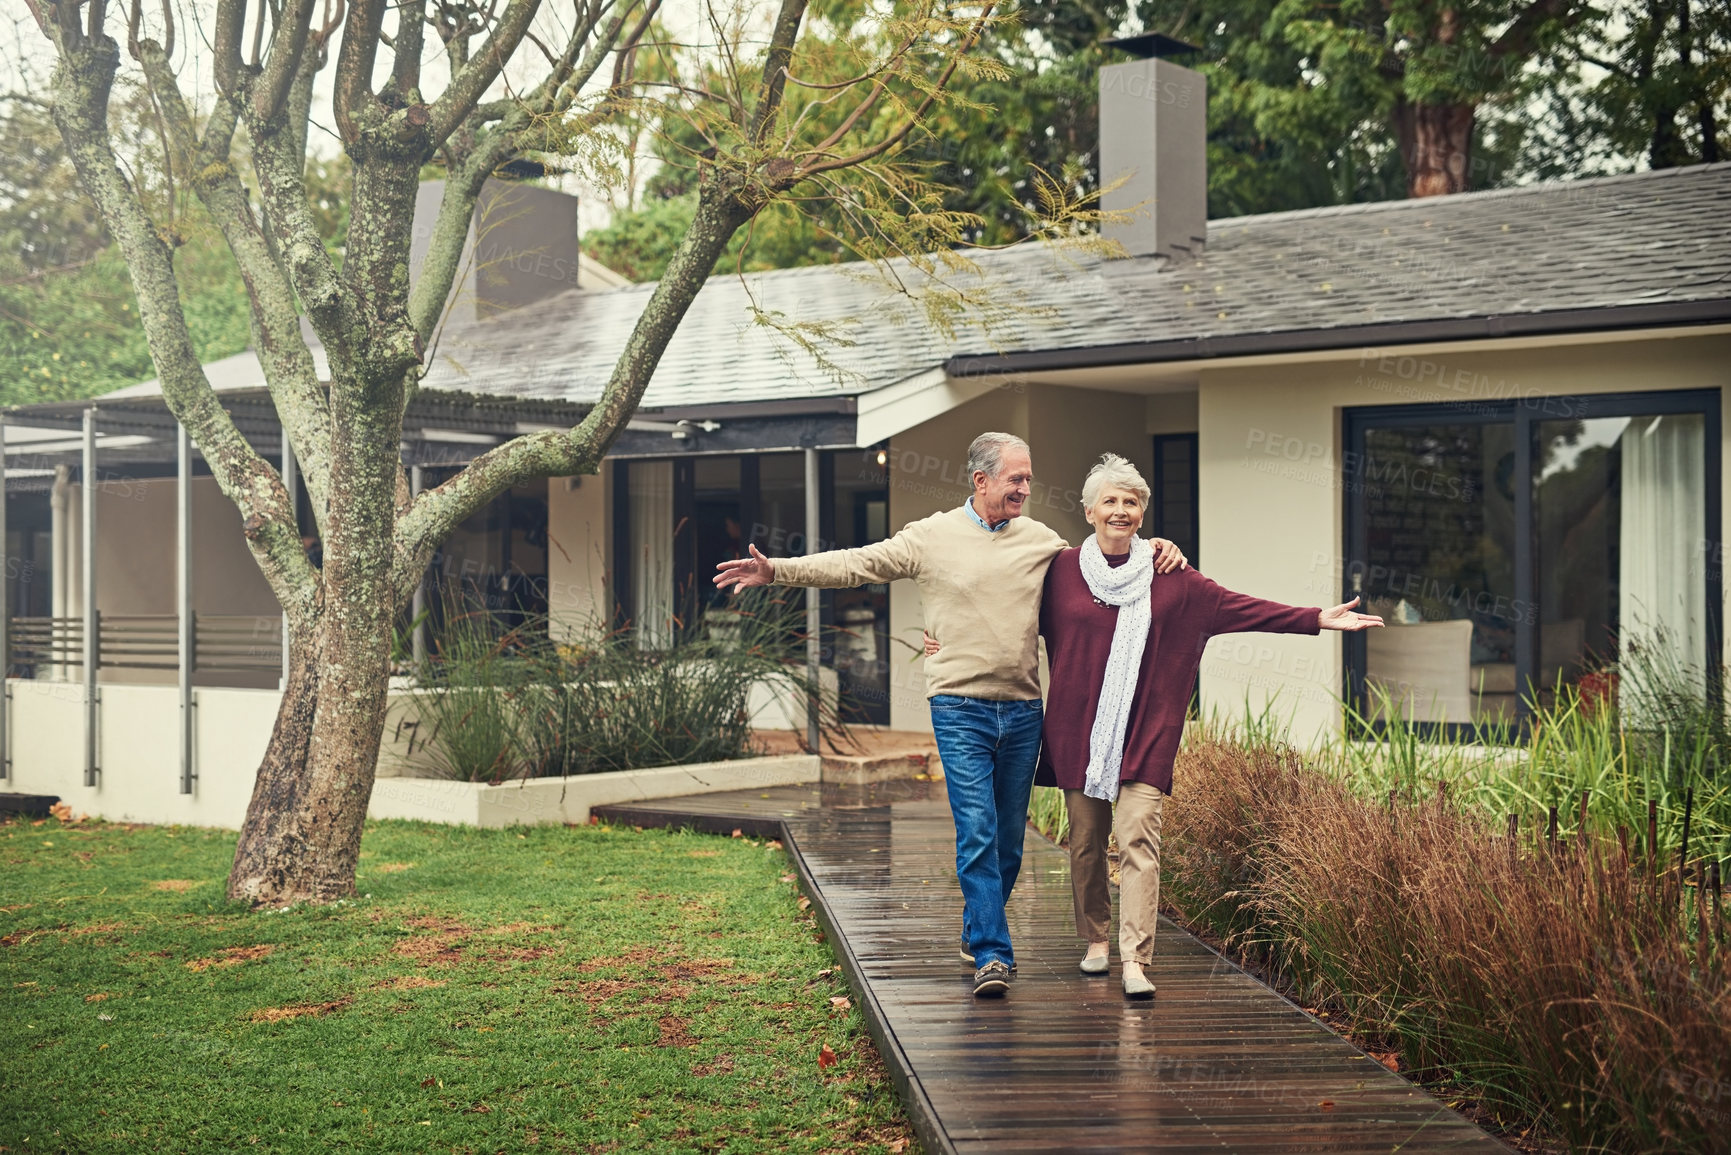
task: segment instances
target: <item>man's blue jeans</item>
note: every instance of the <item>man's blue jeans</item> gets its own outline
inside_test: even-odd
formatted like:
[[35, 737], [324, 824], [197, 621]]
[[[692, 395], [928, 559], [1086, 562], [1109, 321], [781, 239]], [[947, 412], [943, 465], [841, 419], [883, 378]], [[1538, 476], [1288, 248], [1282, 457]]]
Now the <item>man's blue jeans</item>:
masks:
[[1039, 754], [1043, 714], [1041, 700], [999, 701], [938, 694], [928, 700], [956, 830], [958, 878], [964, 901], [963, 944], [974, 955], [977, 967], [994, 960], [1014, 964], [1005, 905], [1020, 870], [1029, 800]]

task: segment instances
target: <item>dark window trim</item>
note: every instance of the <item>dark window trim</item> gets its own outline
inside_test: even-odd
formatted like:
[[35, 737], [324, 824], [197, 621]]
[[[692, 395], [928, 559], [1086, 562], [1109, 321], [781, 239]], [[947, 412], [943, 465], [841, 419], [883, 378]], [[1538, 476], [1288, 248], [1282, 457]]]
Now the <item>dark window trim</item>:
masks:
[[[1714, 389], [1529, 397], [1502, 401], [1354, 407], [1343, 410], [1344, 563], [1342, 601], [1360, 595], [1369, 539], [1361, 508], [1366, 432], [1369, 428], [1437, 424], [1513, 424], [1515, 428], [1515, 601], [1528, 607], [1537, 603], [1537, 553], [1531, 477], [1540, 421], [1690, 412], [1702, 415], [1704, 428], [1704, 522], [1702, 539], [1706, 555], [1706, 645], [1709, 658], [1709, 693], [1716, 702], [1722, 695], [1723, 626], [1721, 390]], [[1531, 712], [1530, 694], [1536, 668], [1539, 624], [1535, 613], [1520, 622], [1517, 634], [1518, 727], [1524, 734]], [[1363, 634], [1345, 634], [1343, 690], [1348, 704], [1363, 715], [1366, 648]], [[1428, 723], [1419, 725], [1420, 732], [1455, 739], [1473, 738], [1479, 728], [1476, 724]]]
[[1200, 568], [1199, 469], [1199, 434], [1195, 432], [1152, 435], [1154, 475], [1152, 483], [1154, 497], [1151, 503], [1153, 507], [1152, 534], [1174, 540], [1166, 524], [1164, 494], [1167, 480], [1166, 446], [1177, 443], [1187, 444], [1189, 451], [1190, 530], [1195, 536], [1190, 563], [1193, 567]]

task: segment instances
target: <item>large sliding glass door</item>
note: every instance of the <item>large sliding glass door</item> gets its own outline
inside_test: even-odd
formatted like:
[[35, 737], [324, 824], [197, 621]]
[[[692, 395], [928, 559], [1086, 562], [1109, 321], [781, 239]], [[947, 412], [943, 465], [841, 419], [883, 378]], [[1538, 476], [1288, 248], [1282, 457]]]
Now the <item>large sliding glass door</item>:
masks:
[[[744, 556], [749, 543], [771, 558], [803, 555], [807, 550], [804, 456], [801, 452], [616, 462], [615, 574], [620, 622], [643, 648], [665, 648], [680, 628], [696, 627], [704, 615], [729, 601], [710, 584], [717, 562]], [[889, 724], [888, 586], [823, 592], [824, 664], [837, 670], [848, 720], [873, 724]], [[820, 465], [818, 549], [849, 548], [884, 539], [888, 533], [887, 476], [876, 449], [823, 452]]]
[[1348, 638], [1349, 696], [1364, 717], [1374, 721], [1393, 711], [1412, 721], [1460, 728], [1514, 722], [1588, 675], [1612, 668], [1639, 646], [1662, 647], [1667, 662], [1704, 680], [1715, 669], [1720, 645], [1718, 544], [1720, 517], [1719, 393], [1705, 392], [1526, 399], [1491, 405], [1350, 409], [1346, 415], [1347, 596], [1360, 595], [1390, 628]]

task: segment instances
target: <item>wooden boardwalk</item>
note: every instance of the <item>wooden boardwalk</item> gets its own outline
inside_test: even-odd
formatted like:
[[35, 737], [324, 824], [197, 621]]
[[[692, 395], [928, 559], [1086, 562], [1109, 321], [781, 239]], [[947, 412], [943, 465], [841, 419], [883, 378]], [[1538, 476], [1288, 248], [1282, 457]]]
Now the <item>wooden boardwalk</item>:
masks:
[[1075, 937], [1067, 854], [1032, 832], [1009, 913], [1019, 970], [1007, 999], [972, 999], [971, 970], [957, 958], [962, 903], [953, 872], [953, 830], [941, 783], [898, 783], [877, 795], [812, 786], [726, 793], [595, 808], [604, 820], [639, 825], [675, 825], [784, 838], [866, 1014], [868, 1024], [928, 1152], [990, 1152], [1507, 1152], [1507, 1148], [1414, 1085], [1390, 1071], [1183, 931], [1163, 919], [1150, 978], [1159, 988], [1152, 1003], [1128, 1003], [1112, 976], [1087, 978], [1075, 969], [1083, 947]]

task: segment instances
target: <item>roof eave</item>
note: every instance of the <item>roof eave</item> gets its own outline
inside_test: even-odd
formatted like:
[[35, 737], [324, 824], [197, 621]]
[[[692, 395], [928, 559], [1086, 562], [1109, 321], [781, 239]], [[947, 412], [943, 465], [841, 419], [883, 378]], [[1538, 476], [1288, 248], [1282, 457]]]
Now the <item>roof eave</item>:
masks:
[[1077, 369], [1320, 352], [1403, 345], [1731, 323], [1731, 297], [1705, 300], [1416, 321], [1402, 321], [1322, 329], [1287, 330], [1230, 336], [1188, 338], [1018, 353], [957, 355], [945, 362], [946, 373], [953, 378]]

